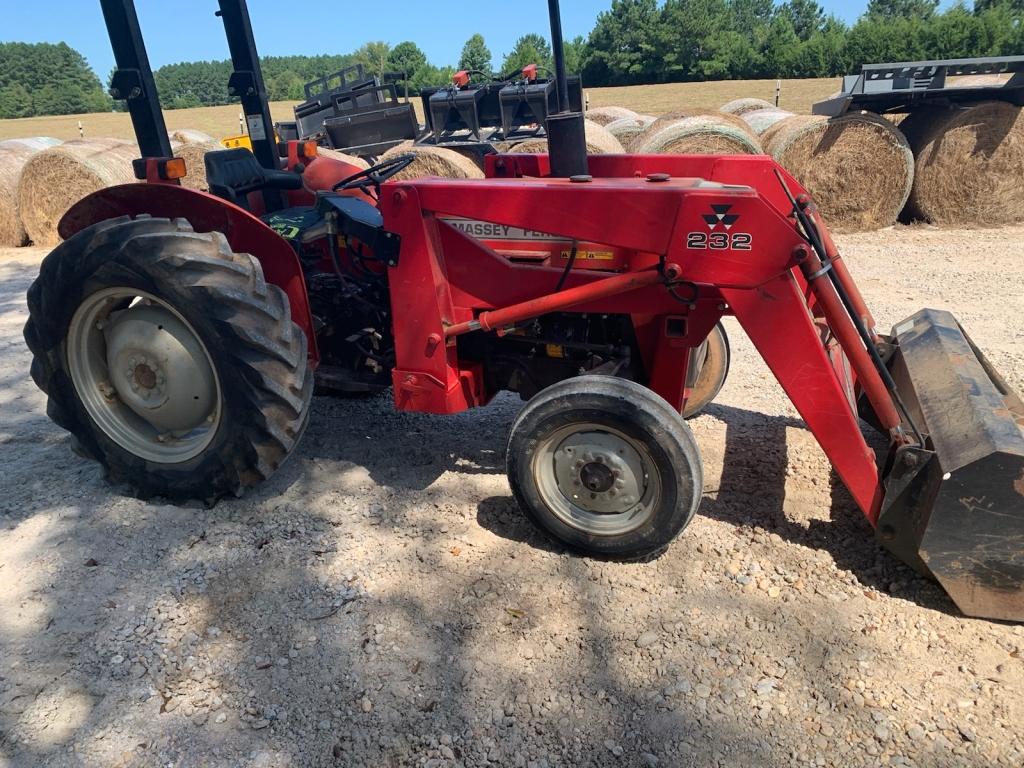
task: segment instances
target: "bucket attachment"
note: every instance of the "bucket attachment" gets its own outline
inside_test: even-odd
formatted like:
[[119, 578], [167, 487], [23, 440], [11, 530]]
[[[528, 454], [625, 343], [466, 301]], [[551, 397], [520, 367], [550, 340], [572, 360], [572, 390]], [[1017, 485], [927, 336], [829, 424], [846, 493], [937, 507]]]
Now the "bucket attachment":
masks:
[[888, 364], [899, 391], [913, 419], [926, 437], [926, 447], [904, 446], [894, 451], [886, 480], [886, 493], [875, 531], [885, 546], [920, 572], [936, 579], [966, 616], [1024, 621], [1024, 406], [948, 312], [924, 309], [894, 327], [890, 342], [894, 349]]

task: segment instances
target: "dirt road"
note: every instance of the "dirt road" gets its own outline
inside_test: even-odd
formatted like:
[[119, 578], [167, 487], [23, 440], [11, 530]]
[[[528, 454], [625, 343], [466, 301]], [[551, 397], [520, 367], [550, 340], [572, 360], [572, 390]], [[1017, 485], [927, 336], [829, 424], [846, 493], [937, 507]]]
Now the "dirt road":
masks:
[[[140, 502], [104, 485], [98, 466], [75, 457], [28, 376], [29, 357], [21, 339], [26, 291], [43, 253], [27, 250], [0, 253], [0, 766], [648, 766], [1018, 766], [1024, 763], [1024, 627], [961, 618], [943, 593], [882, 551], [843, 489], [832, 486], [827, 461], [752, 348], [733, 323], [734, 371], [717, 405], [692, 423], [705, 462], [705, 498], [698, 518], [664, 556], [652, 563], [623, 566], [568, 555], [533, 529], [512, 502], [504, 475], [503, 441], [519, 402], [507, 396], [480, 412], [445, 418], [395, 413], [386, 397], [366, 402], [315, 401], [313, 423], [295, 459], [260, 492], [206, 510]], [[1024, 386], [1024, 228], [965, 232], [903, 229], [840, 238], [849, 262], [883, 327], [926, 305], [952, 309], [1018, 391]]]

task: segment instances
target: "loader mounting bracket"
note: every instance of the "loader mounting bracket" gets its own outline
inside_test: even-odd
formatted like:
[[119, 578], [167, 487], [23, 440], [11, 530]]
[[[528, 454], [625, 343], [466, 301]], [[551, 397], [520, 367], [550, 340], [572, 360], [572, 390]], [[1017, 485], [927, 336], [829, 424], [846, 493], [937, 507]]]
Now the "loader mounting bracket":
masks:
[[892, 455], [887, 474], [885, 499], [879, 515], [876, 534], [880, 542], [894, 554], [922, 575], [932, 578], [932, 573], [919, 554], [920, 540], [929, 518], [929, 513], [934, 501], [934, 491], [941, 479], [941, 472], [934, 451], [909, 445], [899, 447]]

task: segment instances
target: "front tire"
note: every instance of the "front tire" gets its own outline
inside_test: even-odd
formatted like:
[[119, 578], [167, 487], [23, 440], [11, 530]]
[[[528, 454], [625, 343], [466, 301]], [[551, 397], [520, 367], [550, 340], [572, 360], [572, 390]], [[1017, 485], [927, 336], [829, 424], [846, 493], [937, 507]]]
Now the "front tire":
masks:
[[265, 283], [259, 263], [250, 255], [233, 253], [221, 232], [195, 233], [185, 220], [125, 217], [97, 223], [67, 240], [46, 257], [28, 295], [29, 317], [24, 336], [33, 356], [32, 377], [49, 398], [47, 411], [53, 421], [72, 434], [78, 451], [103, 465], [111, 482], [126, 484], [138, 497], [162, 496], [174, 501], [198, 499], [210, 502], [229, 494], [237, 495], [271, 476], [294, 449], [308, 422], [314, 379], [307, 366], [307, 341], [301, 329], [292, 322], [287, 298], [279, 287]]
[[563, 381], [544, 389], [526, 405], [512, 426], [507, 452], [507, 468], [510, 485], [519, 504], [538, 525], [562, 543], [589, 554], [625, 559], [650, 557], [663, 551], [693, 518], [702, 496], [703, 472], [698, 447], [682, 416], [651, 390], [627, 379], [605, 376], [586, 375]]

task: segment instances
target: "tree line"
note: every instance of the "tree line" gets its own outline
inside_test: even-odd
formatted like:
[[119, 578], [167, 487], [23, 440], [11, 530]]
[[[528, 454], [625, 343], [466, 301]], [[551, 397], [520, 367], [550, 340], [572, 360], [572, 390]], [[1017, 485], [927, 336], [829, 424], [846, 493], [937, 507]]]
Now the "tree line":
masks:
[[[609, 10], [599, 14], [590, 35], [565, 41], [567, 69], [581, 73], [587, 87], [724, 79], [827, 77], [853, 72], [863, 63], [1024, 54], [1024, 0], [976, 0], [970, 8], [962, 1], [940, 13], [938, 0], [870, 0], [864, 14], [851, 26], [828, 14], [815, 0], [614, 0]], [[532, 62], [549, 69], [553, 66], [551, 48], [545, 35], [530, 33], [522, 36], [500, 61], [495, 60], [481, 33], [468, 38], [455, 66], [434, 65], [414, 42], [406, 41], [393, 46], [383, 41], [368, 42], [353, 52], [339, 55], [262, 57], [264, 79], [270, 100], [302, 100], [304, 83], [359, 63], [371, 74], [395, 83], [400, 94], [416, 94], [424, 87], [446, 83], [457, 68], [487, 75], [512, 74]], [[0, 43], [0, 118], [48, 114], [67, 114], [123, 108], [123, 102], [112, 103], [84, 58], [66, 44]], [[227, 60], [167, 64], [154, 72], [163, 107], [172, 109], [234, 103], [226, 88], [232, 65]]]
[[727, 79], [825, 77], [855, 72], [861, 64], [935, 59], [1024, 54], [1024, 0], [976, 0], [972, 9], [962, 2], [938, 13], [938, 0], [871, 0], [864, 14], [851, 27], [826, 13], [815, 0], [788, 0], [778, 5], [769, 0], [642, 0], [613, 0], [611, 9], [599, 15], [594, 29], [584, 44], [583, 67], [584, 82], [589, 86]]
[[0, 44], [0, 118], [14, 118], [47, 115], [84, 113], [109, 110], [112, 102], [82, 55], [66, 44], [31, 44], [12, 42]]

